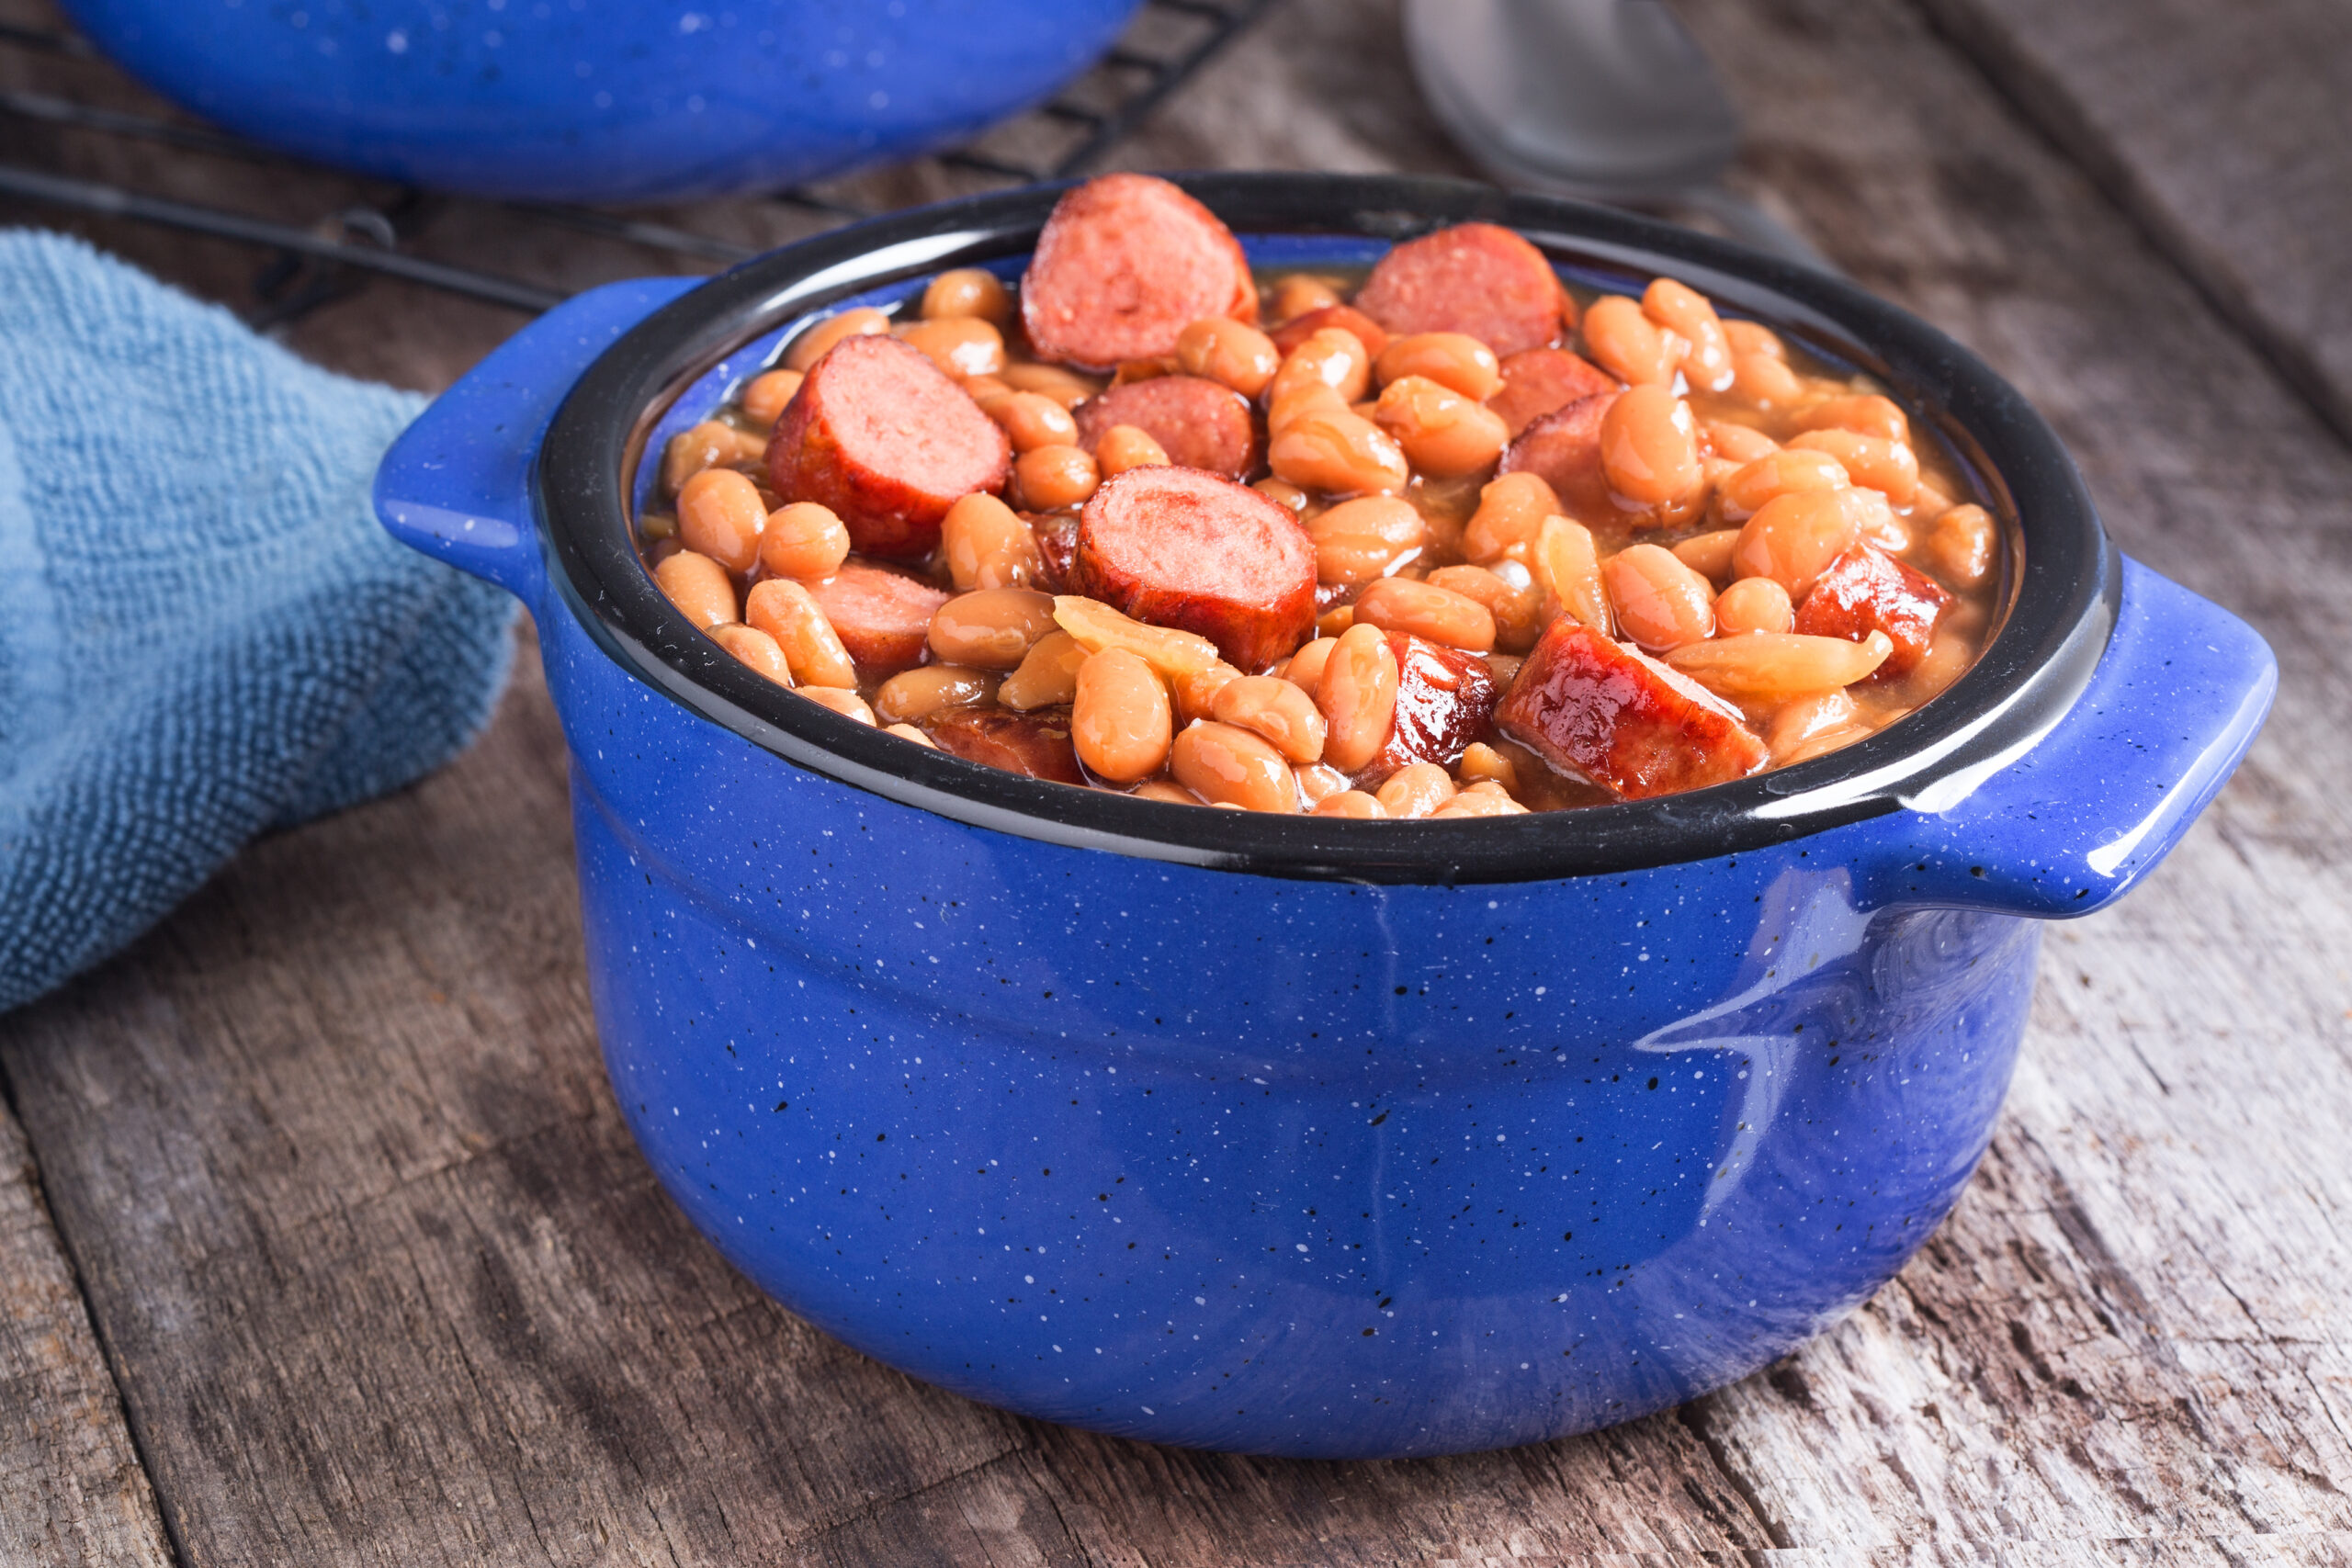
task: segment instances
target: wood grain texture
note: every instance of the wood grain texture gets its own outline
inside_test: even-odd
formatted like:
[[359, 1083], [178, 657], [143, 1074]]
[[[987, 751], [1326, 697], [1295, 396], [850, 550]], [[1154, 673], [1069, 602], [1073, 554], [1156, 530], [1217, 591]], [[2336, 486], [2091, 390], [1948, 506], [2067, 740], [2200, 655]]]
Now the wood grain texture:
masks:
[[29, 1150], [15, 1118], [0, 1105], [0, 1568], [169, 1564], [172, 1559], [147, 1477], [138, 1461], [113, 1381], [96, 1340], [68, 1260], [50, 1218]]
[[[2052, 930], [2022, 1070], [1986, 1166], [1949, 1224], [1896, 1281], [1841, 1327], [1758, 1377], [1679, 1412], [1581, 1439], [1476, 1458], [1381, 1465], [1295, 1464], [1153, 1450], [1016, 1420], [910, 1382], [820, 1337], [755, 1293], [692, 1234], [636, 1157], [605, 1090], [585, 1005], [559, 735], [528, 669], [481, 746], [401, 795], [257, 845], [164, 928], [103, 973], [0, 1023], [0, 1055], [188, 1562], [1366, 1563], [1657, 1562], [1695, 1552], [1770, 1552], [1758, 1562], [2352, 1562], [2352, 810], [2345, 802], [2352, 690], [2339, 607], [2352, 601], [2352, 454], [2113, 198], [1905, 0], [1690, 0], [1680, 8], [1721, 62], [1756, 131], [1737, 176], [1870, 286], [1938, 321], [2012, 377], [2059, 425], [2125, 547], [2257, 622], [2286, 671], [2278, 716], [2243, 773], [2157, 876], [2113, 912]], [[1295, 4], [1174, 102], [1122, 162], [1460, 170], [1409, 93], [1388, 0]], [[487, 348], [507, 322], [376, 288], [307, 322], [296, 341], [332, 363], [430, 387]], [[530, 258], [579, 277], [628, 258], [587, 247]], [[502, 220], [480, 208], [443, 242], [495, 244]], [[864, 187], [904, 199], [936, 192], [935, 170]]]
[[1984, 65], [2023, 112], [2080, 163], [2347, 437], [2352, 439], [2352, 295], [2343, 286], [2352, 237], [2352, 13], [2333, 0], [1920, 0], [1938, 26]]
[[1682, 8], [1716, 58], [1733, 62], [1755, 138], [1746, 174], [1781, 194], [1840, 264], [1984, 354], [2058, 425], [2124, 548], [2253, 619], [2281, 656], [2278, 712], [2240, 776], [2152, 882], [2112, 912], [2052, 929], [2024, 1065], [1985, 1170], [1938, 1240], [1846, 1328], [1704, 1405], [1703, 1422], [1793, 1545], [2236, 1535], [2352, 1525], [2352, 1313], [2347, 1313], [2352, 1114], [2352, 905], [2341, 876], [2352, 829], [2336, 780], [2352, 761], [2343, 720], [2352, 698], [2340, 607], [2352, 582], [2352, 455], [2078, 169], [2062, 161], [1903, 6], [1709, 0]]

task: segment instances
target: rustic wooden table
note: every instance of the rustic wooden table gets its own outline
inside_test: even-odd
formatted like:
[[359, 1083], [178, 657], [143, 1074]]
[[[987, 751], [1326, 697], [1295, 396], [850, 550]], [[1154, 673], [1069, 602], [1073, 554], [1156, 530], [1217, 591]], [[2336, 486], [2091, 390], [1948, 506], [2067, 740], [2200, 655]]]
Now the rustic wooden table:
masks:
[[[1754, 130], [1736, 177], [1868, 286], [1935, 320], [2012, 377], [2058, 424], [2124, 547], [2255, 621], [2285, 670], [2276, 717], [2240, 775], [2152, 883], [2116, 910], [2052, 931], [2021, 1071], [1987, 1161], [1951, 1221], [1900, 1277], [1843, 1325], [1749, 1381], [1672, 1413], [1555, 1445], [1427, 1463], [1298, 1464], [1151, 1449], [1019, 1420], [919, 1385], [841, 1348], [764, 1300], [716, 1257], [656, 1189], [606, 1098], [582, 976], [560, 737], [530, 660], [481, 743], [438, 776], [387, 800], [256, 844], [127, 955], [0, 1024], [0, 1562], [771, 1562], [1393, 1563], [1788, 1549], [1964, 1558], [2338, 1562], [2352, 1558], [2352, 838], [2346, 611], [2352, 592], [2352, 14], [2324, 0], [1686, 0]], [[1458, 169], [1413, 94], [1385, 0], [1289, 0], [1119, 152], [1134, 165]], [[512, 313], [381, 283], [296, 325], [293, 345], [334, 367], [428, 389], [443, 385], [518, 323]], [[345, 186], [7, 122], [0, 153], [307, 221]], [[443, 217], [425, 244], [572, 284], [651, 268], [647, 256], [474, 207]], [[116, 223], [90, 234], [195, 289], [248, 303], [253, 254]], [[7, 85], [141, 104], [98, 64], [37, 60]], [[670, 216], [757, 243], [797, 231], [782, 209], [738, 203]], [[919, 170], [859, 187], [906, 199], [937, 184]]]

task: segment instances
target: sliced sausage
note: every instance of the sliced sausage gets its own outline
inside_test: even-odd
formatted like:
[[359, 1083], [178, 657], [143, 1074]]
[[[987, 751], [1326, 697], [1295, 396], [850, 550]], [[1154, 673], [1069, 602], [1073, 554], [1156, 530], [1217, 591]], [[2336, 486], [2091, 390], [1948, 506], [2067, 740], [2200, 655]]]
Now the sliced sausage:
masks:
[[1799, 634], [1864, 641], [1872, 630], [1884, 632], [1894, 645], [1893, 650], [1869, 679], [1878, 682], [1899, 679], [1916, 668], [1929, 649], [1937, 622], [1951, 596], [1933, 581], [1876, 546], [1863, 542], [1845, 551], [1817, 579], [1795, 614], [1794, 629]]
[[1125, 362], [1172, 355], [1180, 331], [1193, 320], [1219, 316], [1254, 321], [1258, 298], [1244, 253], [1224, 223], [1191, 197], [1168, 181], [1125, 172], [1098, 177], [1064, 194], [1041, 231], [1020, 289], [1023, 326], [1038, 355], [1101, 371]]
[[995, 709], [962, 707], [944, 709], [923, 722], [922, 729], [939, 749], [978, 762], [1054, 782], [1081, 786], [1087, 782], [1078, 761], [1071, 735], [1069, 711], [1067, 707], [1014, 714]]
[[1495, 714], [1497, 728], [1559, 768], [1624, 798], [1645, 798], [1738, 779], [1761, 768], [1769, 759], [1765, 743], [1747, 728], [1737, 711], [1678, 672], [1566, 615], [1555, 618], [1526, 659]]
[[1556, 348], [1534, 348], [1511, 355], [1499, 362], [1504, 387], [1487, 400], [1487, 406], [1502, 417], [1514, 439], [1534, 420], [1585, 398], [1617, 391], [1617, 383], [1604, 372], [1570, 350]]
[[1549, 261], [1532, 243], [1511, 231], [1492, 224], [1468, 223], [1439, 231], [1395, 247], [1376, 265], [1353, 303], [1392, 335], [1457, 331], [1484, 342], [1499, 356], [1555, 344], [1563, 336], [1565, 292]]
[[1613, 390], [1581, 399], [1532, 422], [1506, 451], [1499, 466], [1499, 473], [1530, 472], [1545, 480], [1574, 519], [1591, 525], [1605, 522], [1616, 513], [1600, 458], [1600, 429], [1603, 417], [1619, 394]]
[[1193, 632], [1216, 642], [1224, 660], [1252, 674], [1292, 652], [1312, 631], [1316, 609], [1315, 549], [1309, 537], [1287, 509], [1258, 492], [1206, 472], [1177, 466], [1133, 469], [1103, 483], [1081, 512], [1070, 578], [1077, 592], [1109, 604], [1138, 620]]
[[1170, 375], [1115, 386], [1079, 405], [1075, 412], [1080, 444], [1091, 453], [1105, 432], [1121, 423], [1137, 426], [1154, 438], [1174, 465], [1201, 469], [1237, 480], [1248, 478], [1261, 464], [1262, 449], [1252, 411], [1239, 393], [1213, 380], [1186, 375]]
[[1277, 351], [1286, 356], [1317, 331], [1329, 327], [1348, 331], [1363, 344], [1368, 356], [1375, 360], [1388, 342], [1388, 333], [1376, 322], [1353, 307], [1342, 304], [1327, 306], [1305, 313], [1285, 323], [1271, 334]]
[[967, 494], [1003, 489], [1012, 455], [1005, 433], [920, 350], [883, 334], [845, 337], [812, 367], [778, 422], [765, 453], [772, 483], [786, 502], [816, 502], [838, 514], [860, 552], [892, 557], [922, 556], [937, 546], [940, 522], [953, 503]]
[[862, 666], [893, 670], [913, 667], [922, 660], [931, 619], [949, 593], [907, 573], [851, 560], [833, 577], [808, 587], [853, 660]]
[[1369, 789], [1396, 771], [1418, 761], [1450, 769], [1459, 762], [1469, 745], [1487, 739], [1500, 694], [1485, 657], [1443, 646], [1409, 634], [1391, 631], [1386, 637], [1397, 660], [1399, 675], [1392, 734], [1374, 765], [1356, 776], [1356, 787]]

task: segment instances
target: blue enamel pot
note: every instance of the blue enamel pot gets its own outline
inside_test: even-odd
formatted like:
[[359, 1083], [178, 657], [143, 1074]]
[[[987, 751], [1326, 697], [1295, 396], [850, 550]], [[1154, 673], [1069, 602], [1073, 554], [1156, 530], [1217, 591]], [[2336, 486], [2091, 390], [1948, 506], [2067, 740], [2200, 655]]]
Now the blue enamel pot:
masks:
[[1951, 1207], [1986, 1145], [2026, 1021], [2041, 921], [2103, 908], [2163, 857], [2244, 754], [2276, 687], [2271, 653], [2238, 619], [2112, 552], [2061, 445], [2018, 395], [1957, 344], [1838, 280], [1619, 213], [1444, 182], [1234, 175], [1187, 181], [1265, 263], [1362, 264], [1396, 236], [1475, 217], [1519, 228], [1581, 282], [1621, 285], [1665, 272], [1886, 382], [1978, 477], [2017, 558], [1989, 650], [1943, 697], [1850, 749], [1738, 784], [1645, 803], [1465, 823], [1354, 822], [1213, 812], [1043, 784], [903, 744], [765, 684], [698, 635], [653, 591], [628, 545], [630, 490], [664, 432], [711, 405], [811, 309], [908, 297], [945, 265], [1018, 266], [1057, 193], [1035, 189], [903, 214], [771, 254], [713, 281], [616, 284], [529, 327], [435, 403], [385, 459], [377, 506], [403, 541], [509, 588], [531, 608], [569, 745], [588, 966], [616, 1098], [667, 1190], [724, 1255], [790, 1308], [872, 1357], [983, 1402], [1113, 1434], [1218, 1449], [1329, 1458], [1423, 1455], [1532, 1442], [1634, 1417], [1742, 1377], [1839, 1318], [1891, 1277]]
[[281, 152], [369, 175], [485, 197], [598, 202], [677, 200], [766, 190], [948, 147], [1048, 96], [1109, 49], [1141, 0], [735, 0], [710, 6], [668, 0], [61, 0], [74, 23], [116, 62], [180, 106]]

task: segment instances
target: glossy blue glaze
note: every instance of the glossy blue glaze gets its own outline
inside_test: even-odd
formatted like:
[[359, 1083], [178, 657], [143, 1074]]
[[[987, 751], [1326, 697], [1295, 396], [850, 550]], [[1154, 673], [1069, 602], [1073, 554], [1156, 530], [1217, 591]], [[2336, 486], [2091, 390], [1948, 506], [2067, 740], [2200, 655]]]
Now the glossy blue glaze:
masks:
[[298, 156], [406, 183], [492, 197], [578, 201], [675, 200], [764, 190], [950, 146], [1049, 95], [1110, 47], [1140, 0], [729, 0], [725, 6], [627, 0], [63, 0], [74, 21], [109, 56], [164, 96], [231, 130]]
[[1112, 1433], [1205, 1447], [1334, 1458], [1435, 1454], [1541, 1439], [1631, 1417], [1736, 1379], [1838, 1319], [1890, 1277], [1948, 1211], [1985, 1147], [2026, 1018], [2041, 918], [2085, 913], [2118, 897], [2165, 852], [2244, 754], [2276, 684], [2268, 649], [2234, 617], [2131, 563], [2116, 629], [2088, 690], [2052, 729], [1933, 800], [1760, 851], [1607, 876], [1505, 885], [1367, 886], [1205, 870], [1046, 842], [954, 822], [801, 770], [650, 689], [606, 654], [545, 570], [526, 490], [535, 436], [587, 359], [679, 287], [659, 282], [598, 290], [531, 327], [435, 404], [386, 459], [378, 507], [397, 536], [513, 589], [531, 605], [569, 747], [592, 992], [616, 1094], [650, 1162], [690, 1217], [764, 1290], [860, 1350], [979, 1400]]

